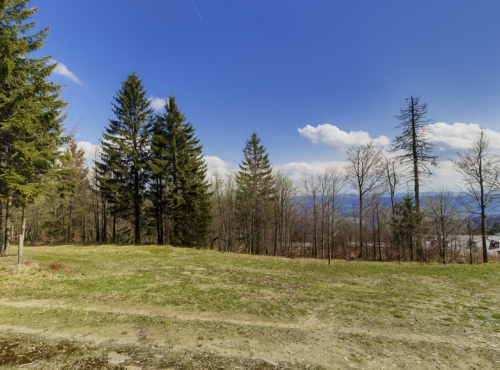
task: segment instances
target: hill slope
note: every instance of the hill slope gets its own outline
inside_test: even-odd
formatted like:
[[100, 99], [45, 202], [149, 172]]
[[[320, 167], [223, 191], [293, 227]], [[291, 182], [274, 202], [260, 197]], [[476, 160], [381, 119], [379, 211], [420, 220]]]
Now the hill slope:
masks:
[[[0, 257], [0, 287], [1, 291], [0, 342], [17, 343], [10, 353], [0, 351], [0, 364], [8, 367], [30, 362], [58, 364], [67, 368], [84, 368], [85, 361], [121, 362], [130, 369], [165, 368], [276, 368], [350, 368], [369, 369], [454, 367], [462, 369], [500, 367], [500, 315], [498, 311], [500, 300], [500, 264], [474, 266], [367, 263], [336, 261], [330, 267], [323, 261], [264, 257], [165, 247], [97, 245], [25, 248], [29, 264], [17, 269], [12, 258]], [[65, 351], [44, 352], [42, 348], [69, 348]]]

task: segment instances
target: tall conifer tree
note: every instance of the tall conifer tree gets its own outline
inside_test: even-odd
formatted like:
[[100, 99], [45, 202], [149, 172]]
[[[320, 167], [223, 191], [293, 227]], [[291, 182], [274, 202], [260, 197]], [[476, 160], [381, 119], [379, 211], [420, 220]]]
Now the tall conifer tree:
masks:
[[41, 48], [48, 33], [48, 27], [30, 35], [37, 23], [31, 19], [38, 8], [27, 8], [29, 0], [0, 0], [0, 154], [0, 180], [7, 201], [5, 247], [8, 252], [11, 240], [10, 226], [11, 222], [11, 212], [14, 196], [22, 208], [22, 230], [19, 250], [21, 257], [26, 223], [26, 203], [33, 201], [53, 183], [46, 177], [67, 175], [67, 171], [54, 171], [67, 158], [59, 149], [69, 142], [69, 137], [63, 137], [64, 129], [61, 111], [67, 104], [60, 99], [61, 87], [46, 80], [55, 68], [56, 64], [49, 64], [50, 57], [36, 59], [30, 57], [31, 53]]
[[112, 104], [115, 118], [109, 120], [109, 126], [103, 135], [104, 139], [101, 141], [102, 153], [98, 167], [101, 190], [115, 202], [119, 205], [121, 210], [132, 213], [134, 221], [134, 236], [136, 245], [141, 243], [141, 210], [144, 192], [147, 184], [149, 171], [145, 171], [149, 153], [150, 129], [153, 111], [147, 98], [145, 89], [137, 74], [133, 72], [126, 77]]
[[244, 155], [244, 159], [240, 167], [236, 180], [238, 188], [237, 197], [237, 206], [245, 237], [246, 252], [250, 254], [254, 253], [259, 254], [264, 254], [267, 250], [265, 247], [266, 237], [265, 232], [268, 216], [268, 211], [272, 204], [275, 183], [269, 159], [264, 146], [260, 144], [260, 139], [254, 131], [251, 137], [247, 142], [243, 151]]
[[151, 144], [152, 150], [152, 158], [150, 164], [152, 175], [151, 193], [157, 219], [158, 241], [163, 244], [163, 217], [165, 208], [171, 220], [171, 234], [170, 239], [172, 244], [180, 246], [198, 246], [204, 242], [209, 220], [208, 185], [206, 181], [206, 165], [203, 158], [202, 148], [191, 123], [185, 123], [186, 119], [177, 106], [175, 97], [171, 94], [165, 106], [165, 113], [157, 117], [152, 131], [153, 135]]

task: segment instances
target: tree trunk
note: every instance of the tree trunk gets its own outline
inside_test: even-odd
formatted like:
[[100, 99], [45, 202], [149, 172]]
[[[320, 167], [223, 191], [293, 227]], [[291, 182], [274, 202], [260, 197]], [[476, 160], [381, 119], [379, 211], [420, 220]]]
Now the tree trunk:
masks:
[[473, 248], [473, 244], [472, 244], [473, 242], [472, 235], [469, 235], [469, 240], [470, 256], [470, 265], [473, 265], [473, 251], [472, 253]]
[[[486, 230], [485, 221], [486, 217], [485, 212], [484, 191], [484, 186], [482, 178], [480, 180], [481, 202], [481, 233], [482, 239], [483, 259], [483, 263], [488, 263], [488, 258], [486, 240]], [[480, 173], [482, 171], [481, 167], [480, 169]], [[482, 172], [481, 175], [482, 177]]]
[[411, 233], [409, 236], [409, 245], [410, 261], [412, 262], [414, 261], [414, 257], [413, 242], [413, 236]]
[[324, 208], [323, 194], [322, 193], [322, 198], [321, 207], [322, 211], [321, 212], [321, 239], [322, 257], [323, 261], [325, 258], [324, 238], [324, 222], [325, 218], [324, 213], [325, 215]]
[[372, 223], [372, 227], [373, 245], [373, 261], [376, 261], [376, 241], [375, 224], [375, 213], [373, 214]]
[[94, 207], [94, 221], [95, 237], [95, 241], [98, 242], [100, 241], [100, 228], [99, 211], [99, 207], [98, 200], [96, 200], [96, 203]]
[[3, 220], [3, 214], [4, 204], [3, 200], [0, 200], [0, 255], [4, 254], [3, 253], [4, 239]]
[[332, 241], [333, 235], [333, 229], [332, 231], [333, 225], [330, 228], [330, 217], [328, 217], [327, 229], [328, 235], [327, 233], [328, 239], [327, 239], [328, 259], [328, 265], [331, 265], [331, 261], [333, 252], [333, 239]]
[[[381, 241], [380, 224], [380, 218], [378, 214], [377, 215], [377, 234], [378, 238], [379, 254], [379, 259], [380, 263], [382, 261], [381, 248]], [[385, 254], [387, 254], [387, 247], [386, 245]], [[387, 257], [386, 258], [387, 260]]]
[[114, 210], [113, 213], [113, 243], [116, 243], [116, 210]]
[[140, 216], [140, 201], [139, 196], [140, 198], [139, 189], [139, 175], [138, 170], [135, 170], [135, 189], [134, 187], [135, 195], [134, 203], [135, 209], [135, 244], [138, 245], [141, 243]]
[[276, 214], [275, 227], [274, 244], [273, 256], [277, 256], [276, 255], [278, 240], [278, 227], [279, 229], [278, 221], [278, 217]]
[[107, 200], [103, 199], [102, 208], [102, 241], [106, 243], [108, 242], [107, 233], [107, 218], [108, 218], [106, 206], [106, 201]]
[[72, 241], [71, 234], [72, 215], [72, 206], [70, 201], [69, 208], [69, 218], [68, 223], [67, 238], [66, 243], [68, 243]]
[[365, 257], [363, 245], [363, 199], [361, 194], [360, 193], [359, 205], [360, 209], [359, 210], [359, 220], [360, 240], [360, 246], [361, 254], [364, 261]]
[[318, 255], [317, 236], [317, 213], [316, 196], [317, 195], [313, 194], [314, 198], [313, 207], [313, 236], [314, 250], [315, 258], [318, 259]]
[[62, 234], [63, 240], [62, 240], [65, 244], [67, 241], [66, 227], [65, 220], [65, 216], [63, 212], [62, 225]]
[[[411, 110], [412, 118], [411, 116], [412, 124], [412, 147], [413, 167], [414, 183], [415, 203], [417, 214], [421, 213], [420, 212], [420, 202], [419, 183], [418, 158], [417, 138], [417, 134], [415, 118], [415, 109], [414, 100], [411, 95]], [[416, 248], [417, 260], [422, 261], [422, 249], [421, 242], [420, 238], [418, 234], [420, 229], [420, 225], [417, 225], [418, 228], [417, 233], [416, 244]], [[413, 251], [411, 251], [412, 254], [411, 259], [413, 262]]]
[[26, 205], [22, 205], [22, 221], [21, 232], [19, 238], [18, 259], [18, 265], [21, 266], [22, 262], [22, 257], [24, 244], [24, 240], [26, 231]]
[[85, 245], [86, 242], [86, 224], [85, 215], [85, 211], [83, 211], [82, 214], [82, 240]]
[[10, 252], [10, 247], [12, 235], [12, 219], [11, 221], [12, 213], [12, 193], [9, 191], [7, 198], [6, 214], [5, 233], [5, 247], [4, 254], [9, 256]]
[[403, 235], [401, 238], [401, 247], [403, 260], [406, 261], [406, 257], [405, 244], [405, 238]]
[[157, 241], [158, 245], [162, 245], [161, 236], [161, 219], [160, 214], [161, 212], [158, 207], [157, 210], [157, 219], [156, 223], [157, 229]]
[[445, 227], [444, 229], [444, 224], [445, 223], [441, 222], [441, 242], [443, 245], [443, 264], [447, 265], [446, 264], [446, 241], [444, 237]]

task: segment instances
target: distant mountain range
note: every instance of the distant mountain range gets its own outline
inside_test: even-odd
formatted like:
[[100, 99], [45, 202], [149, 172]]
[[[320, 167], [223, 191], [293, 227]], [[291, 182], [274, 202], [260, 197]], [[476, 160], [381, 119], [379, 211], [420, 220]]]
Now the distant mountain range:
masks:
[[[494, 207], [490, 207], [486, 210], [487, 216], [486, 222], [487, 226], [491, 226], [494, 222], [498, 222], [500, 225], [500, 204]], [[357, 207], [359, 195], [353, 193], [345, 194], [344, 195], [347, 199], [347, 200], [343, 214], [347, 215], [351, 214], [352, 210]], [[389, 208], [391, 207], [391, 199], [389, 194], [381, 196], [381, 201], [383, 205]], [[459, 210], [460, 210], [466, 214], [467, 210], [456, 198], [463, 194], [455, 193], [455, 204]], [[420, 195], [421, 202], [421, 206], [423, 206], [423, 201], [425, 197], [436, 197], [437, 192], [425, 192]], [[397, 193], [395, 196], [395, 201], [398, 202], [408, 193]], [[473, 216], [474, 223], [479, 223], [480, 217], [478, 216]], [[304, 196], [297, 196], [296, 199], [298, 201], [308, 197]], [[472, 198], [469, 202], [476, 203]], [[309, 209], [312, 206], [308, 205]]]

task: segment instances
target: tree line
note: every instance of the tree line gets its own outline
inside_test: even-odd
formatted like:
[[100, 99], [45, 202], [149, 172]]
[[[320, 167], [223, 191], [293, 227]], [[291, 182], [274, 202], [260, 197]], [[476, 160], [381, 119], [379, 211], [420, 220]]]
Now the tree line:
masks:
[[[438, 164], [426, 132], [427, 105], [411, 95], [397, 116], [399, 132], [388, 151], [377, 147], [371, 142], [347, 149], [345, 166], [331, 167], [314, 176], [303, 175], [297, 184], [285, 173], [274, 169], [259, 136], [254, 132], [244, 146], [239, 169], [209, 176], [203, 156], [203, 149], [192, 125], [181, 112], [174, 95], [170, 95], [160, 113], [153, 111], [142, 81], [135, 72], [129, 73], [112, 101], [112, 115], [101, 139], [101, 151], [90, 160], [65, 130], [61, 87], [48, 80], [56, 65], [49, 62], [50, 58], [32, 58], [31, 54], [42, 47], [48, 28], [31, 34], [37, 22], [31, 20], [37, 9], [27, 7], [28, 0], [0, 1], [0, 253], [9, 254], [13, 241], [19, 242], [19, 259], [25, 241], [33, 245], [45, 243], [153, 243], [187, 247], [206, 247], [228, 252], [296, 257], [360, 259], [365, 260], [455, 261], [468, 250], [469, 262], [487, 262], [487, 215], [495, 212], [500, 188], [500, 167], [498, 159], [490, 153], [488, 140], [482, 129], [471, 148], [459, 153], [453, 164], [464, 180], [460, 191], [438, 188], [430, 195], [421, 194], [421, 188]], [[475, 234], [481, 235], [481, 246], [474, 242]]]
[[199, 246], [204, 244], [209, 221], [209, 191], [202, 149], [193, 127], [180, 112], [173, 94], [167, 99], [162, 114], [155, 114], [142, 82], [134, 71], [126, 77], [112, 102], [112, 112], [115, 118], [110, 119], [101, 142], [101, 151], [90, 164], [64, 126], [66, 104], [61, 97], [62, 87], [48, 80], [56, 66], [49, 57], [33, 58], [32, 54], [41, 48], [48, 33], [48, 28], [35, 32], [36, 22], [33, 17], [38, 8], [28, 8], [28, 0], [0, 1], [0, 253], [9, 254], [12, 241], [19, 238], [19, 259], [25, 240], [32, 244], [52, 242], [147, 242], [167, 243], [178, 246]]
[[[438, 187], [424, 194], [420, 191], [422, 184], [428, 182], [433, 168], [437, 166], [437, 156], [433, 155], [433, 146], [427, 135], [427, 105], [412, 95], [396, 117], [400, 131], [389, 149], [377, 148], [372, 142], [348, 148], [343, 166], [330, 166], [317, 175], [303, 175], [297, 185], [286, 173], [272, 170], [264, 147], [255, 133], [245, 146], [244, 159], [238, 170], [230, 170], [216, 175], [211, 184], [211, 222], [208, 245], [222, 250], [285, 256], [305, 256], [330, 260], [334, 258], [388, 261], [394, 260], [455, 262], [466, 259], [471, 263], [488, 261], [487, 235], [500, 231], [497, 222], [487, 228], [486, 221], [489, 215], [496, 214], [500, 192], [500, 159], [491, 154], [485, 131], [480, 129], [471, 148], [457, 153], [457, 159], [453, 161], [454, 169], [461, 174], [462, 185], [454, 189]], [[476, 242], [475, 235], [481, 235], [481, 243]]]

